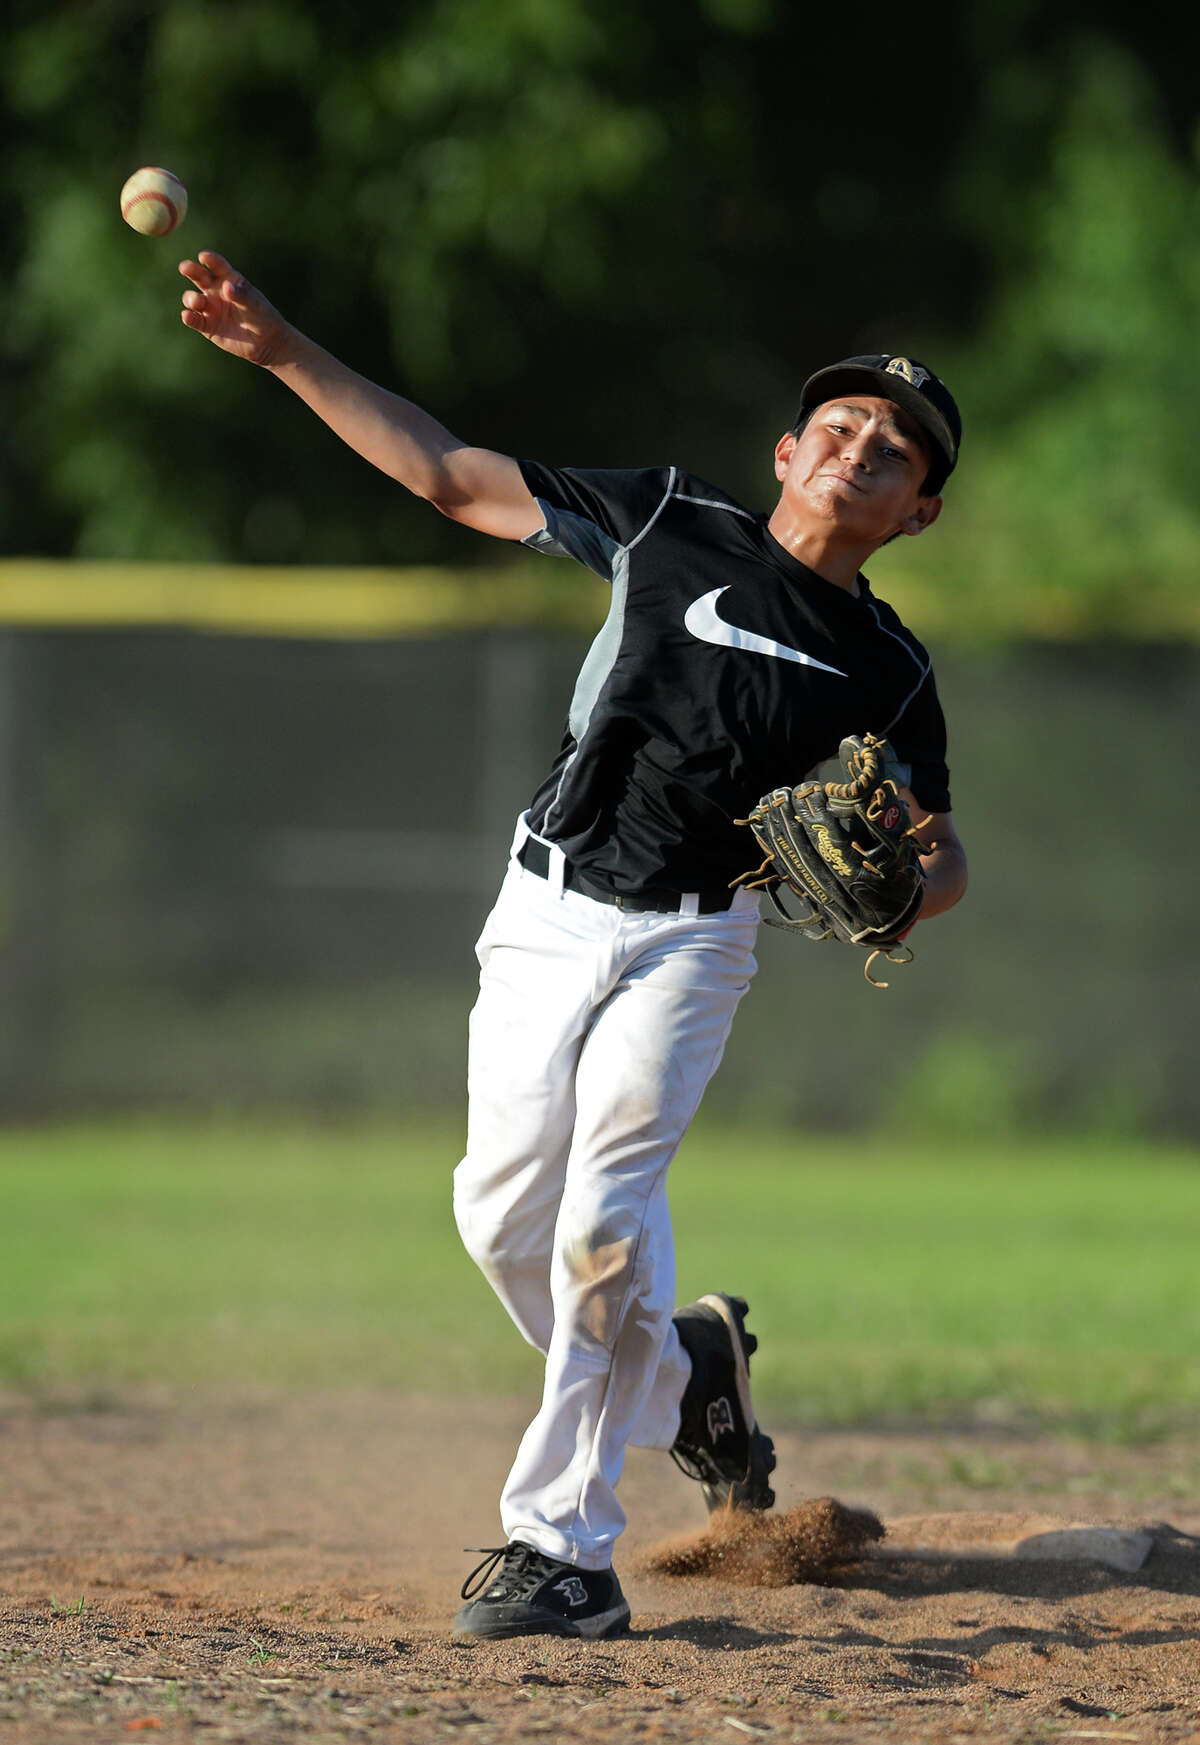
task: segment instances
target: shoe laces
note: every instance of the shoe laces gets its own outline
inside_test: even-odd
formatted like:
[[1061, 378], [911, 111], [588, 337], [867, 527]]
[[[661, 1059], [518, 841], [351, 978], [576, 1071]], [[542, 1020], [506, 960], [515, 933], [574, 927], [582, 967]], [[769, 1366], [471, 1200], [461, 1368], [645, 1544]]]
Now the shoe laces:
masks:
[[469, 1573], [460, 1590], [462, 1600], [469, 1600], [491, 1584], [493, 1574], [502, 1562], [504, 1567], [496, 1582], [496, 1599], [518, 1599], [528, 1596], [557, 1565], [554, 1560], [518, 1540], [496, 1548], [466, 1547], [467, 1552], [484, 1552], [483, 1560]]
[[730, 1481], [732, 1475], [720, 1468], [712, 1457], [705, 1451], [677, 1441], [669, 1451], [673, 1461], [681, 1472], [690, 1479], [703, 1483], [716, 1484]]

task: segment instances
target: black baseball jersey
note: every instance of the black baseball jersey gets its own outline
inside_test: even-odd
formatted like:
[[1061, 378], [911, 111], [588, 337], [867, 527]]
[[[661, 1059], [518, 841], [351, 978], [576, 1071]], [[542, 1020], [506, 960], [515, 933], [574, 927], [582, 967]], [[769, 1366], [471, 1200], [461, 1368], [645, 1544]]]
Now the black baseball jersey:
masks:
[[945, 727], [927, 651], [859, 577], [860, 598], [818, 576], [778, 545], [763, 515], [750, 512], [721, 491], [673, 468], [589, 472], [521, 462], [523, 477], [544, 513], [545, 527], [524, 541], [535, 549], [572, 557], [612, 583], [611, 609], [579, 672], [560, 753], [530, 806], [530, 825], [594, 883], [616, 892], [720, 889], [755, 862], [758, 849], [749, 831], [735, 825], [765, 792], [800, 781], [850, 733], [886, 735], [910, 772], [909, 786], [931, 813], [950, 810]]

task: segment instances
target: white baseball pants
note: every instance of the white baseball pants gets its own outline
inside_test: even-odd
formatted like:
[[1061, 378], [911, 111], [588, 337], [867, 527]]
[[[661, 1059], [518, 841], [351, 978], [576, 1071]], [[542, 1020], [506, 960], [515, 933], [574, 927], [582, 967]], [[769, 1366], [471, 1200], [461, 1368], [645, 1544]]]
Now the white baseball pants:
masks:
[[615, 1494], [627, 1444], [669, 1449], [678, 1431], [679, 1403], [691, 1368], [671, 1321], [675, 1300], [674, 1252], [666, 1192], [666, 1172], [724, 1050], [734, 1012], [755, 970], [756, 896], [738, 891], [729, 911], [701, 917], [685, 894], [678, 914], [630, 913], [562, 887], [562, 855], [552, 847], [549, 879], [525, 871], [514, 858], [528, 831], [522, 819], [505, 882], [478, 944], [480, 993], [470, 1019], [468, 1151], [454, 1174], [454, 1210], [461, 1237], [524, 1337], [546, 1356], [542, 1406], [525, 1433], [500, 1501], [504, 1534], [587, 1569], [606, 1569], [626, 1518]]

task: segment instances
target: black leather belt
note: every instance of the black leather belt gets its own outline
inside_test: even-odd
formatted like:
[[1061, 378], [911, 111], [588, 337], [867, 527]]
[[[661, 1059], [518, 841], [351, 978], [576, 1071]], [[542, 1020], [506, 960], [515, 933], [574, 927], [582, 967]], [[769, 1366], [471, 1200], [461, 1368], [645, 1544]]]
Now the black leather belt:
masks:
[[[564, 861], [564, 887], [575, 890], [595, 900], [632, 912], [679, 913], [682, 893], [663, 891], [645, 891], [630, 893], [615, 893], [582, 876], [569, 863]], [[531, 836], [526, 838], [517, 854], [517, 860], [524, 869], [542, 878], [549, 877], [551, 853], [549, 846]], [[698, 892], [698, 914], [708, 914], [726, 911], [730, 908], [736, 893], [730, 888]]]

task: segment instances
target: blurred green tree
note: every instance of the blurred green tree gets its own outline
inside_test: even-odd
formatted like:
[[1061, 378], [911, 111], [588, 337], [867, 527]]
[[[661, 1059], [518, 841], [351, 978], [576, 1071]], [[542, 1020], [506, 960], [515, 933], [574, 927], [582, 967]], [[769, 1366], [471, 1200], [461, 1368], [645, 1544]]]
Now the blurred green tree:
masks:
[[[769, 445], [790, 419], [799, 380], [829, 357], [869, 347], [915, 350], [963, 384], [971, 462], [954, 492], [1006, 561], [1067, 562], [1094, 500], [1134, 530], [1153, 503], [1155, 537], [1173, 548], [1189, 533], [1191, 461], [1157, 471], [1146, 452], [1115, 492], [1081, 484], [1070, 446], [1099, 417], [1107, 472], [1133, 419], [1166, 392], [1177, 416], [1186, 370], [1172, 374], [1171, 349], [1191, 345], [1196, 295], [1194, 168], [1179, 146], [1195, 104], [1168, 31], [1137, 21], [1141, 64], [1113, 45], [1132, 28], [1117, 0], [1091, 0], [1086, 16], [1113, 41], [1075, 52], [1082, 0], [1046, 12], [1015, 0], [983, 11], [935, 3], [914, 39], [907, 20], [862, 33], [838, 15], [764, 0], [432, 0], [421, 6], [321, 8], [296, 0], [114, 0], [49, 8], [16, 0], [0, 86], [11, 143], [0, 167], [0, 210], [14, 263], [0, 287], [0, 359], [7, 399], [0, 504], [6, 550], [107, 556], [356, 562], [492, 561], [496, 549], [433, 517], [325, 438], [291, 401], [177, 326], [178, 257], [218, 246], [303, 326], [366, 373], [424, 401], [466, 438], [568, 462], [618, 465], [677, 459], [759, 502], [770, 492]], [[115, 197], [140, 162], [165, 162], [189, 184], [192, 211], [179, 235], [151, 242], [120, 224]]]
[[[1104, 40], [1077, 42], [1054, 80], [1029, 63], [1002, 67], [986, 96], [983, 145], [962, 177], [959, 210], [994, 256], [994, 296], [977, 330], [952, 362], [970, 423], [970, 462], [955, 485], [956, 515], [978, 540], [974, 577], [984, 585], [1046, 578], [1062, 588], [1085, 591], [1097, 623], [1118, 624], [1123, 603], [1136, 618], [1139, 593], [1194, 589], [1200, 546], [1200, 451], [1190, 435], [1200, 394], [1200, 355], [1193, 339], [1200, 326], [1200, 131], [1191, 158], [1176, 150], [1151, 78], [1131, 54]], [[985, 142], [1030, 127], [1035, 137], [1047, 140], [1043, 171], [1022, 202], [1009, 199], [1010, 180]]]
[[[335, 451], [292, 406], [174, 327], [178, 257], [203, 245], [220, 247], [298, 322], [372, 376], [403, 386], [472, 439], [581, 462], [629, 464], [675, 454], [753, 491], [803, 375], [881, 307], [876, 251], [895, 258], [884, 307], [919, 307], [915, 261], [923, 246], [944, 255], [935, 202], [903, 202], [890, 191], [915, 176], [947, 119], [916, 108], [885, 155], [873, 121], [894, 85], [885, 40], [862, 73], [852, 114], [819, 79], [797, 100], [797, 72], [833, 49], [837, 28], [768, 0], [454, 0], [417, 7], [316, 9], [298, 0], [117, 0], [45, 10], [20, 0], [1, 83], [14, 142], [0, 173], [17, 265], [0, 292], [0, 327], [11, 402], [6, 504], [9, 548], [102, 555], [394, 561], [495, 554], [412, 505]], [[139, 162], [165, 162], [189, 185], [192, 211], [177, 237], [149, 242], [119, 224], [115, 194]], [[762, 433], [762, 457], [750, 471], [745, 444]], [[826, 245], [836, 251], [831, 273], [813, 266]]]

